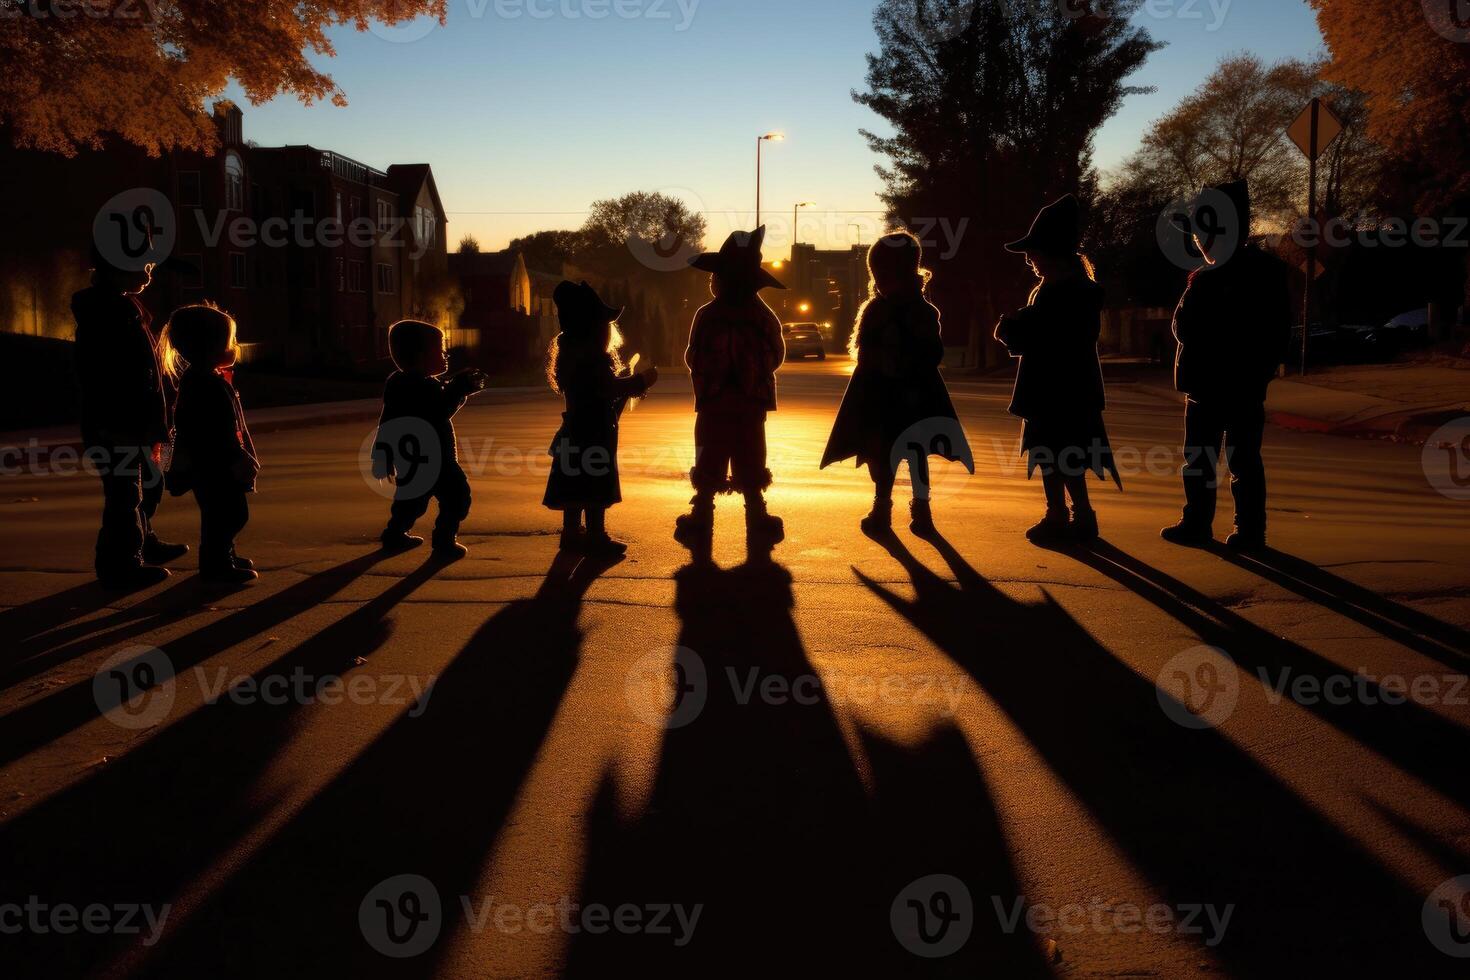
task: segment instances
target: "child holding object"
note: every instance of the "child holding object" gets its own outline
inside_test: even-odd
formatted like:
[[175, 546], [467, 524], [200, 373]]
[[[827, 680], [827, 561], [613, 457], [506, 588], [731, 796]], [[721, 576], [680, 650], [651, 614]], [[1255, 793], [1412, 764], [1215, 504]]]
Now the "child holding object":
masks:
[[615, 322], [623, 311], [607, 306], [587, 282], [575, 283], [563, 281], [553, 293], [562, 332], [552, 341], [548, 357], [548, 378], [552, 388], [566, 399], [563, 423], [549, 451], [553, 459], [543, 505], [564, 515], [560, 549], [605, 558], [621, 557], [628, 547], [612, 539], [605, 529], [606, 510], [622, 500], [617, 456], [620, 416], [630, 399], [642, 398], [658, 379], [656, 367], [637, 374], [623, 365], [619, 353], [623, 342]]
[[398, 370], [386, 381], [379, 429], [373, 452], [374, 477], [392, 480], [396, 486], [389, 522], [380, 539], [385, 550], [398, 553], [423, 545], [423, 539], [409, 534], [418, 520], [427, 513], [431, 500], [438, 500], [439, 511], [432, 538], [434, 556], [448, 562], [464, 558], [469, 550], [457, 541], [457, 532], [471, 510], [471, 492], [468, 478], [459, 464], [453, 419], [471, 395], [484, 391], [489, 381], [482, 371], [471, 369], [444, 381], [449, 366], [444, 332], [434, 325], [418, 320], [403, 320], [391, 326], [389, 336], [390, 353]]

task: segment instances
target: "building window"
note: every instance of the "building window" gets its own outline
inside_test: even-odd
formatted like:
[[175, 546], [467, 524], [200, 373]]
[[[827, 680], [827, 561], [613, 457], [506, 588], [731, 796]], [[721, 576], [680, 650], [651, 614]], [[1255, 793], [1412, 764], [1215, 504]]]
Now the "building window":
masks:
[[416, 207], [415, 212], [416, 225], [415, 230], [417, 241], [421, 246], [432, 245], [435, 239], [436, 218], [433, 212], [426, 208]]
[[346, 264], [344, 258], [339, 257], [335, 259], [336, 265], [337, 291], [342, 292], [346, 290], [346, 275], [345, 268]]
[[244, 210], [244, 166], [239, 156], [230, 152], [225, 158], [225, 210]]
[[349, 272], [349, 290], [355, 293], [364, 291], [364, 281], [365, 263], [358, 261], [354, 261], [349, 264], [348, 270]]
[[247, 285], [247, 266], [245, 252], [230, 252], [230, 284], [233, 289], [244, 289]]
[[349, 220], [355, 222], [361, 215], [361, 197], [354, 195], [349, 200]]
[[380, 199], [376, 201], [377, 219], [377, 225], [379, 233], [384, 235], [389, 234], [392, 230], [392, 217], [389, 202], [385, 200]]
[[204, 286], [203, 271], [204, 256], [199, 253], [180, 254], [179, 260], [186, 268], [179, 270], [179, 282], [180, 288], [188, 290], [202, 290]]
[[377, 292], [387, 294], [391, 294], [396, 291], [395, 270], [391, 264], [381, 263], [376, 265], [377, 285]]
[[178, 176], [179, 188], [179, 204], [184, 207], [200, 207], [202, 203], [201, 180], [199, 171], [181, 171]]
[[343, 206], [342, 193], [339, 191], [335, 193], [335, 216], [338, 223], [341, 223], [343, 218]]

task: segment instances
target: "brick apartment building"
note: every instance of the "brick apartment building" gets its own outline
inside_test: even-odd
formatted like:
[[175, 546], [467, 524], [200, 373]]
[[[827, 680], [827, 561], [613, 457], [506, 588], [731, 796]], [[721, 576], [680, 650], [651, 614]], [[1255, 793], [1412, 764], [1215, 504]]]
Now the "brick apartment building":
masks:
[[284, 368], [372, 376], [387, 371], [387, 327], [400, 318], [414, 316], [448, 323], [451, 291], [446, 254], [446, 215], [428, 164], [395, 165], [382, 172], [336, 153], [307, 146], [259, 147], [244, 140], [242, 112], [229, 102], [214, 107], [221, 146], [212, 156], [180, 151], [153, 158], [125, 144], [71, 158], [14, 149], [0, 138], [0, 191], [20, 220], [0, 246], [0, 331], [66, 339], [74, 332], [69, 296], [88, 282], [88, 255], [94, 219], [116, 195], [125, 194], [124, 205], [154, 191], [168, 202], [155, 217], [155, 237], [175, 239], [171, 252], [188, 270], [158, 273], [144, 300], [160, 319], [178, 305], [210, 299], [234, 314], [250, 361]]

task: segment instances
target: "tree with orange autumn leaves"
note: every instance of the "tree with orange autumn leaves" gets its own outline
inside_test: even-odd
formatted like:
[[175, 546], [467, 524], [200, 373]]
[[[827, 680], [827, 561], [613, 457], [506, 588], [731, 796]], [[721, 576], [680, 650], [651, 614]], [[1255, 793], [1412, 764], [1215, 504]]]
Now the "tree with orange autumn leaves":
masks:
[[1365, 93], [1369, 135], [1399, 161], [1400, 191], [1425, 214], [1470, 206], [1470, 22], [1458, 18], [1463, 4], [1445, 0], [1310, 0], [1332, 57], [1323, 72], [1326, 79]]
[[218, 137], [205, 108], [234, 79], [254, 105], [287, 93], [308, 104], [323, 100], [345, 105], [345, 95], [329, 76], [312, 65], [308, 57], [335, 54], [327, 33], [331, 27], [350, 24], [364, 31], [372, 20], [394, 25], [423, 15], [445, 20], [447, 0], [128, 0], [0, 0], [0, 136], [17, 146], [74, 155], [78, 150], [101, 148], [104, 137], [115, 135], [156, 155], [169, 149], [213, 150]]

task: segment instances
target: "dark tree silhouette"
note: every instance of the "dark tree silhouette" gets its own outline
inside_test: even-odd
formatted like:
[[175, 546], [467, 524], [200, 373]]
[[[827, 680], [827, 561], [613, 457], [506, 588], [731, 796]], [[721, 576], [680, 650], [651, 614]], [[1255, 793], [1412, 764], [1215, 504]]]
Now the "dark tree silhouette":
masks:
[[1115, 0], [1094, 12], [1088, 5], [1027, 0], [883, 0], [874, 16], [881, 49], [868, 57], [867, 90], [853, 96], [893, 127], [892, 137], [863, 131], [872, 149], [888, 160], [876, 168], [887, 187], [883, 196], [893, 222], [932, 237], [932, 220], [948, 217], [951, 229], [968, 218], [965, 233], [950, 261], [935, 261], [936, 295], [953, 325], [957, 316], [990, 323], [1001, 308], [1019, 303], [1022, 270], [1002, 252], [999, 245], [1024, 231], [1038, 204], [1070, 191], [1090, 200], [1096, 180], [1092, 160], [1094, 134], [1128, 95], [1148, 90], [1124, 84], [1160, 44], [1131, 20], [1143, 0]]

